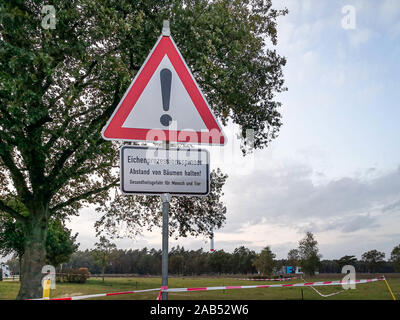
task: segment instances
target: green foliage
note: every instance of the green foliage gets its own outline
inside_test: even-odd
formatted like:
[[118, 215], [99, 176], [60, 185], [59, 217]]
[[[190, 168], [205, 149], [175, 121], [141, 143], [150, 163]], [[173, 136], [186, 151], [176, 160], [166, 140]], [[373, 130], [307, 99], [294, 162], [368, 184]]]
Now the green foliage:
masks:
[[[103, 275], [106, 268], [110, 261], [111, 257], [113, 253], [116, 249], [116, 245], [115, 244], [110, 242], [109, 240], [102, 236], [99, 242], [95, 244], [95, 248], [92, 252], [96, 262], [100, 267]], [[103, 276], [103, 280], [104, 282], [104, 278]]]
[[[48, 230], [46, 242], [46, 263], [50, 264], [56, 267], [62, 263], [68, 262], [71, 256], [79, 247], [79, 243], [76, 243], [76, 239], [78, 234], [72, 235], [71, 230], [66, 228], [60, 220], [51, 219], [48, 224]], [[0, 213], [0, 255], [5, 256], [9, 254], [14, 254], [20, 258], [23, 256], [25, 248], [26, 234], [23, 224], [10, 217]]]
[[275, 266], [275, 262], [274, 260], [276, 256], [271, 250], [269, 246], [268, 246], [263, 249], [258, 257], [254, 260], [253, 264], [260, 273], [264, 275], [269, 276], [271, 275], [273, 271]]
[[[18, 257], [22, 257], [24, 251], [25, 239], [24, 224], [14, 219], [8, 215], [0, 211], [0, 255], [5, 256], [10, 254], [14, 254], [18, 256]], [[21, 215], [25, 216], [28, 214], [25, 206], [21, 202], [16, 199], [12, 199], [7, 201], [7, 205], [15, 211], [20, 213]]]
[[67, 262], [70, 258], [73, 253], [76, 252], [79, 247], [79, 243], [76, 243], [76, 239], [78, 235], [78, 232], [74, 235], [71, 234], [71, 230], [67, 229], [59, 220], [52, 220], [49, 225], [46, 243], [46, 253], [47, 263], [56, 267], [63, 263]]
[[24, 250], [24, 238], [23, 225], [10, 217], [0, 213], [0, 255], [5, 256], [10, 254], [14, 254], [19, 257], [22, 257]]
[[338, 265], [341, 270], [345, 265], [351, 265], [355, 266], [357, 262], [357, 258], [353, 255], [346, 255], [337, 260]]
[[65, 264], [63, 264], [63, 268], [70, 269], [88, 268], [88, 270], [92, 273], [96, 273], [96, 274], [100, 273], [100, 269], [95, 260], [95, 259], [94, 255], [90, 252], [92, 251], [87, 249], [83, 251], [78, 251], [73, 254], [72, 255], [69, 261]]
[[372, 272], [370, 273], [376, 272], [377, 267], [384, 262], [385, 254], [374, 249], [366, 252], [362, 254], [362, 261], [363, 261], [367, 264], [368, 272]]
[[213, 273], [227, 273], [230, 268], [230, 261], [231, 257], [229, 253], [228, 253], [223, 250], [215, 250], [215, 251], [208, 255], [208, 264], [210, 268]]
[[400, 272], [400, 245], [397, 245], [399, 246], [394, 247], [391, 253], [391, 257], [390, 260], [393, 264], [394, 268], [395, 268], [396, 272]]
[[[169, 255], [170, 259], [169, 269], [169, 273], [173, 275], [181, 275], [190, 276], [221, 273], [224, 274], [249, 274], [248, 277], [255, 277], [249, 275], [258, 272], [253, 265], [247, 265], [248, 258], [252, 257], [257, 258], [258, 254], [248, 248], [242, 247], [235, 248], [233, 252], [229, 252], [218, 250], [214, 252], [206, 252], [201, 249], [197, 250], [186, 250], [180, 246], [170, 248]], [[161, 250], [144, 248], [142, 249], [131, 249], [127, 250], [119, 249], [114, 250], [105, 271], [106, 274], [116, 274], [161, 275]], [[102, 272], [100, 267], [95, 261], [91, 250], [78, 251], [72, 255], [70, 261], [63, 265], [63, 269], [77, 269], [83, 267], [88, 268], [92, 274], [99, 274]], [[336, 260], [321, 260], [319, 268], [319, 273], [342, 273]], [[390, 273], [394, 272], [392, 263], [385, 262], [378, 266], [376, 271], [382, 273]], [[357, 273], [364, 273], [367, 271], [365, 262], [361, 261], [356, 261], [355, 266]], [[285, 259], [275, 260], [275, 269], [279, 270], [279, 266], [288, 265]], [[8, 261], [11, 270], [15, 271], [16, 262]], [[246, 264], [242, 263], [240, 269], [238, 266], [239, 256]], [[265, 274], [258, 277], [265, 278]]]
[[298, 248], [300, 260], [300, 265], [302, 268], [303, 272], [311, 276], [313, 276], [320, 264], [321, 255], [319, 254], [318, 243], [314, 238], [314, 236], [311, 232], [307, 232], [305, 238], [299, 241], [299, 248]]
[[294, 267], [299, 266], [300, 257], [298, 249], [292, 249], [288, 252], [287, 259], [287, 265], [290, 266]]
[[232, 255], [231, 262], [232, 267], [234, 273], [244, 274], [249, 273], [255, 273], [256, 271], [255, 266], [254, 268], [253, 261], [257, 258], [257, 254], [254, 251], [247, 248], [243, 246], [238, 247], [240, 248], [235, 248]]
[[184, 257], [181, 255], [171, 255], [168, 260], [169, 268], [168, 266], [169, 273], [172, 273], [172, 269], [174, 272], [174, 274], [182, 275], [184, 272], [184, 266], [185, 268], [184, 261]]

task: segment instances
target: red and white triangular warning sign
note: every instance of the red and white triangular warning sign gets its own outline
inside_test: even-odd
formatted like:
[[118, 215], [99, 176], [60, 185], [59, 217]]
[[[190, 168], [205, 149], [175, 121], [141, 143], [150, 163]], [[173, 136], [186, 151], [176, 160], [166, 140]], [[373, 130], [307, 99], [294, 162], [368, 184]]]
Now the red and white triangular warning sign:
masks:
[[213, 144], [224, 145], [227, 141], [221, 127], [214, 116], [206, 100], [184, 60], [172, 38], [164, 35], [160, 37], [108, 122], [102, 131], [103, 138], [109, 140], [146, 141], [165, 141], [187, 143]]

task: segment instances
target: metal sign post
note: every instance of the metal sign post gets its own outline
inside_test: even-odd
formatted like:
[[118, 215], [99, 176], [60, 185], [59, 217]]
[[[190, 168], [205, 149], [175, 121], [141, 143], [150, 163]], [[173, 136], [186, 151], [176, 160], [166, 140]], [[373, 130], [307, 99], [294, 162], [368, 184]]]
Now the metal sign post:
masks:
[[[161, 196], [162, 202], [162, 218], [163, 222], [162, 229], [162, 288], [168, 288], [168, 253], [169, 247], [168, 249], [169, 231], [169, 212], [171, 196], [169, 193], [166, 193]], [[168, 300], [168, 292], [162, 292], [162, 300]]]
[[[163, 220], [162, 228], [162, 288], [167, 289], [168, 287], [168, 255], [169, 247], [168, 249], [169, 233], [169, 213], [171, 197], [170, 193], [165, 193], [161, 195], [162, 203], [162, 222]], [[161, 300], [168, 300], [168, 293], [162, 291]], [[170, 145], [169, 141], [165, 141], [165, 149], [168, 150], [170, 149]]]

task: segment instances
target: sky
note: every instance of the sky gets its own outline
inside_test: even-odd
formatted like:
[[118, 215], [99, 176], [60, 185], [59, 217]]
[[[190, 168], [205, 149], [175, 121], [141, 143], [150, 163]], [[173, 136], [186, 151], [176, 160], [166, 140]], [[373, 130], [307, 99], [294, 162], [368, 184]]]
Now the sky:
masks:
[[[229, 251], [241, 245], [257, 251], [269, 245], [278, 258], [285, 258], [289, 250], [297, 247], [307, 230], [313, 232], [318, 242], [322, 259], [336, 259], [346, 255], [356, 255], [359, 259], [362, 253], [372, 249], [383, 251], [389, 259], [392, 248], [400, 243], [400, 150], [399, 146], [400, 94], [400, 0], [361, 0], [331, 1], [309, 0], [281, 0], [273, 2], [276, 8], [288, 8], [291, 13], [278, 19], [278, 43], [276, 50], [288, 59], [284, 74], [288, 91], [276, 97], [283, 103], [281, 109], [283, 125], [278, 138], [267, 148], [245, 158], [241, 156], [234, 135], [236, 127], [230, 124], [225, 129], [229, 142], [223, 151], [210, 148], [212, 168], [221, 167], [229, 176], [224, 189], [224, 202], [227, 208], [227, 219], [223, 228], [215, 231], [215, 249]], [[91, 208], [82, 209], [80, 216], [72, 218], [67, 226], [79, 234], [80, 249], [91, 248], [96, 241], [93, 224], [100, 216]], [[161, 248], [161, 231], [156, 229], [131, 239], [112, 240], [122, 249], [139, 249], [145, 247]], [[189, 238], [170, 241], [170, 247], [183, 244], [186, 249], [209, 249], [209, 240], [203, 237]], [[346, 18], [349, 14], [348, 8], [355, 13], [355, 20]]]

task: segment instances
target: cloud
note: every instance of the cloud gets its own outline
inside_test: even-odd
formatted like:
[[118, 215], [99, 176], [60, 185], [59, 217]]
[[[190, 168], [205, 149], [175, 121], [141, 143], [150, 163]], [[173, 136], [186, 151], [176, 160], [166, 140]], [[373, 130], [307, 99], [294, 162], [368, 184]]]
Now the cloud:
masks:
[[382, 208], [382, 212], [388, 212], [393, 211], [400, 210], [400, 200], [398, 201], [397, 201], [386, 206]]
[[382, 21], [388, 24], [392, 23], [398, 20], [398, 19], [400, 15], [400, 2], [397, 0], [383, 0], [385, 1], [381, 1], [381, 6], [379, 10], [379, 14]]
[[338, 217], [335, 221], [324, 224], [323, 227], [315, 230], [319, 232], [331, 230], [338, 230], [345, 233], [349, 233], [364, 229], [368, 229], [377, 228], [380, 226], [377, 221], [378, 221], [376, 217], [373, 217], [369, 214], [361, 214], [357, 215], [348, 217]]
[[366, 43], [371, 39], [374, 34], [372, 31], [366, 28], [364, 29], [357, 29], [353, 31], [348, 32], [349, 36], [349, 39], [350, 43], [352, 46], [357, 48]]
[[392, 210], [400, 209], [398, 200], [400, 196], [400, 170], [395, 170], [373, 178], [345, 177], [318, 184], [313, 181], [314, 173], [312, 169], [306, 166], [288, 166], [290, 167], [277, 168], [266, 170], [259, 170], [253, 174], [246, 177], [241, 177], [240, 182], [233, 176], [226, 190], [229, 216], [229, 224], [227, 231], [240, 225], [244, 226], [255, 225], [265, 222], [275, 224], [283, 223], [297, 229], [302, 232], [308, 228], [313, 227], [316, 231], [329, 230], [339, 230], [345, 232], [352, 232], [362, 229], [374, 228], [379, 226], [376, 217]]
[[366, 43], [373, 37], [374, 33], [373, 31], [367, 28], [362, 28], [364, 29], [357, 28], [356, 30], [352, 31], [348, 31], [347, 34], [349, 35], [349, 39], [350, 43], [353, 47], [357, 48]]
[[341, 230], [344, 232], [352, 232], [363, 229], [368, 228], [368, 229], [380, 227], [379, 226], [378, 222], [377, 224], [377, 219], [372, 217], [368, 214], [369, 215], [359, 215], [354, 217], [349, 221], [342, 223]]

